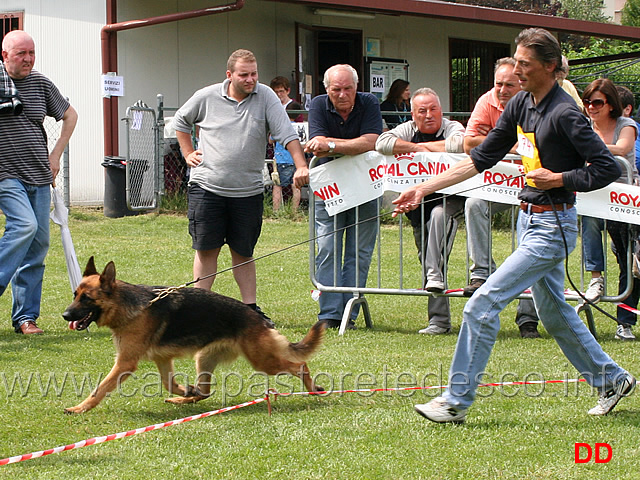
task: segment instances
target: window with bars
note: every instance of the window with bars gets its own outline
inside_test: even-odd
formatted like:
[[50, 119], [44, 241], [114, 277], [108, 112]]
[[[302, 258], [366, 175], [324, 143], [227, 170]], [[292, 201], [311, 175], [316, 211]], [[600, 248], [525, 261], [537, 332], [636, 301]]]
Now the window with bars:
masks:
[[23, 30], [23, 20], [24, 12], [1, 12], [0, 15], [1, 20], [0, 27], [0, 42], [4, 37], [5, 35], [11, 31], [16, 30]]
[[494, 79], [494, 65], [497, 60], [511, 55], [509, 44], [481, 42], [475, 40], [455, 39], [451, 38], [449, 42], [450, 72], [450, 109], [454, 112], [468, 112], [472, 111], [476, 101], [480, 96], [493, 87]]

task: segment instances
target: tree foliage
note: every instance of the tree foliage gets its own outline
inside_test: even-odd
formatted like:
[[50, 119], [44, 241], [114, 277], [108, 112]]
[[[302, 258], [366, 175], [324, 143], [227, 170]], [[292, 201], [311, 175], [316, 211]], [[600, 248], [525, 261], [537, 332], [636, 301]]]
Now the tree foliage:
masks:
[[[604, 23], [612, 21], [609, 17], [605, 16], [603, 12], [604, 0], [448, 0], [451, 2], [509, 10], [563, 17], [575, 19], [592, 21]], [[633, 0], [637, 4], [640, 0]]]
[[447, 0], [453, 3], [457, 3], [480, 6], [523, 12], [533, 13], [557, 16], [561, 9], [562, 5], [559, 0]]
[[561, 0], [561, 15], [568, 18], [605, 23], [611, 23], [611, 18], [604, 15], [603, 10], [604, 4], [604, 0]]
[[623, 25], [640, 27], [640, 0], [627, 0], [625, 5], [622, 10], [621, 22]]
[[[448, 0], [454, 3], [459, 3], [517, 11], [557, 16], [574, 19], [604, 23], [610, 23], [612, 19], [603, 14], [604, 0]], [[563, 53], [570, 59], [599, 57], [608, 55], [640, 51], [640, 43], [634, 43], [620, 40], [565, 34], [560, 34], [559, 39], [562, 45]], [[606, 76], [615, 82], [627, 85], [635, 92], [640, 91], [640, 72], [640, 63], [635, 64], [631, 61], [622, 61], [576, 67], [571, 70], [570, 77], [577, 81], [580, 90], [595, 78]], [[622, 11], [622, 25], [640, 26], [640, 0], [627, 0], [626, 4]]]

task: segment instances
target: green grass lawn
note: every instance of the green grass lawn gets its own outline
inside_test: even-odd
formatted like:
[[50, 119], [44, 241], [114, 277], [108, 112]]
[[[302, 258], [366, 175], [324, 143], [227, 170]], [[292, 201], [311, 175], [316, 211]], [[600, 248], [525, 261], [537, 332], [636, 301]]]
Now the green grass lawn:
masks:
[[[640, 402], [636, 394], [624, 400], [610, 416], [595, 419], [586, 414], [598, 397], [585, 383], [556, 384], [483, 388], [464, 425], [432, 425], [413, 411], [413, 404], [427, 402], [438, 390], [340, 394], [312, 397], [298, 395], [278, 398], [269, 417], [266, 403], [139, 435], [0, 467], [0, 478], [58, 479], [228, 478], [232, 479], [331, 478], [395, 479], [570, 479], [601, 478], [636, 479], [640, 455]], [[268, 385], [244, 360], [217, 369], [215, 394], [204, 402], [180, 407], [163, 403], [167, 393], [159, 390], [155, 364], [143, 361], [137, 373], [94, 410], [79, 416], [65, 416], [62, 409], [80, 402], [113, 365], [114, 350], [108, 329], [72, 332], [60, 315], [72, 299], [57, 226], [52, 224], [52, 241], [44, 281], [41, 325], [46, 335], [25, 337], [14, 334], [10, 325], [10, 293], [0, 297], [0, 424], [0, 458], [29, 453], [202, 413], [260, 397]], [[426, 323], [426, 298], [420, 296], [368, 295], [374, 329], [365, 329], [360, 315], [359, 329], [340, 336], [329, 330], [322, 348], [308, 364], [322, 386], [335, 389], [445, 384], [457, 335], [430, 337], [416, 334]], [[92, 254], [99, 269], [113, 259], [119, 278], [132, 283], [179, 285], [191, 280], [192, 253], [186, 217], [154, 214], [107, 220], [101, 212], [85, 209], [72, 212], [71, 230], [81, 267]], [[303, 245], [258, 261], [258, 303], [290, 340], [298, 341], [315, 321], [318, 308], [310, 293], [308, 245]], [[502, 314], [503, 325], [487, 369], [487, 381], [575, 379], [577, 374], [545, 331], [541, 340], [522, 340], [514, 323], [515, 303]], [[266, 220], [256, 257], [308, 239], [307, 221]], [[638, 344], [614, 341], [615, 323], [596, 313], [599, 340], [616, 361], [635, 374], [640, 374]], [[381, 257], [383, 286], [398, 281], [398, 228], [384, 225]], [[574, 464], [574, 444], [610, 443], [614, 456], [609, 463]], [[420, 271], [410, 230], [404, 229], [403, 283], [406, 288], [420, 287]], [[451, 287], [465, 286], [464, 229], [460, 230], [450, 264], [449, 278]], [[494, 235], [494, 252], [498, 263], [511, 251], [511, 236], [504, 231]], [[219, 275], [213, 288], [220, 293], [239, 297], [231, 272]], [[282, 391], [301, 390], [300, 382], [289, 377], [271, 378], [269, 386]], [[458, 332], [465, 298], [451, 299], [454, 333]], [[178, 360], [176, 370], [187, 377], [195, 374], [192, 360]], [[572, 276], [579, 282], [578, 254], [572, 255]], [[221, 256], [220, 270], [230, 265], [226, 250]], [[369, 280], [376, 286], [374, 270]]]

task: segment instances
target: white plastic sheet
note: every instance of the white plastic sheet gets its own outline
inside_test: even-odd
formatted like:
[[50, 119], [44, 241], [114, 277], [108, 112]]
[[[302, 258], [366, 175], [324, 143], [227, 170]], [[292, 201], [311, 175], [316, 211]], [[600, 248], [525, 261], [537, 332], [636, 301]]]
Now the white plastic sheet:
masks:
[[62, 195], [57, 189], [52, 187], [52, 193], [53, 209], [50, 214], [51, 220], [60, 226], [62, 243], [70, 284], [73, 293], [79, 284], [82, 278], [82, 274], [77, 259], [68, 223], [68, 210], [64, 203]]

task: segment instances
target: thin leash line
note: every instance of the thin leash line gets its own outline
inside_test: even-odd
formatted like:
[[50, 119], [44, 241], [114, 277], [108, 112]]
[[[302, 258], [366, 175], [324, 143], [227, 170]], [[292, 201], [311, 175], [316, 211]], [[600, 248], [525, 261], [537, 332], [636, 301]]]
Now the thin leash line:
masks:
[[610, 314], [590, 300], [586, 298], [584, 294], [576, 287], [571, 277], [569, 269], [569, 254], [568, 245], [562, 225], [557, 211], [548, 192], [546, 192], [548, 199], [553, 210], [557, 225], [558, 225], [563, 241], [565, 253], [565, 274], [570, 284], [574, 290], [583, 299], [584, 303], [594, 308], [604, 315], [617, 323], [618, 322], [617, 318]]
[[[205, 279], [210, 278], [240, 267], [291, 249], [300, 246], [307, 244], [321, 238], [325, 237], [370, 221], [394, 214], [394, 210], [389, 212], [383, 212], [379, 214], [353, 223], [324, 234], [321, 234], [311, 238], [276, 250], [251, 259], [204, 276], [201, 276], [191, 281], [185, 283], [177, 287], [171, 287], [154, 290], [159, 294], [149, 302], [151, 304], [180, 289], [187, 287]], [[527, 174], [521, 174], [509, 178], [468, 188], [452, 194], [443, 194], [436, 198], [428, 200], [422, 200], [415, 210], [427, 204], [440, 201], [450, 197], [455, 196], [485, 187], [503, 183], [507, 180], [511, 180], [523, 177]]]

